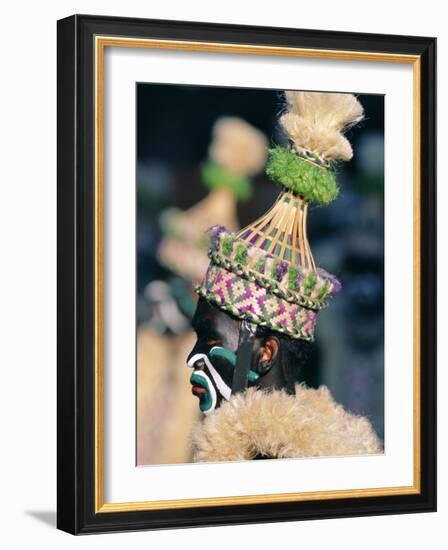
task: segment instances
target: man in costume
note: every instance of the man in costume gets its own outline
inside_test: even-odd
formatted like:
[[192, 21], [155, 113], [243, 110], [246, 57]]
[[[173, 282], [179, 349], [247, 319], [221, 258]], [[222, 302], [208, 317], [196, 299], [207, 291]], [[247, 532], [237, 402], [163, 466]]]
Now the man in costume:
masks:
[[305, 364], [313, 340], [317, 313], [341, 287], [339, 280], [321, 268], [316, 267], [307, 237], [307, 216], [310, 203], [326, 205], [336, 198], [339, 191], [334, 170], [334, 162], [352, 158], [352, 147], [342, 132], [363, 119], [363, 108], [352, 94], [298, 92], [286, 92], [287, 109], [279, 121], [289, 140], [289, 146], [271, 148], [266, 173], [283, 188], [274, 205], [265, 215], [234, 235], [221, 226], [211, 228], [210, 265], [197, 291], [200, 297], [193, 321], [198, 340], [188, 358], [188, 366], [193, 369], [190, 382], [205, 418], [193, 434], [195, 461], [209, 461], [344, 455], [378, 453], [382, 451], [380, 442], [367, 418], [351, 415], [334, 401], [328, 389], [323, 386], [316, 390], [299, 385], [301, 367]]

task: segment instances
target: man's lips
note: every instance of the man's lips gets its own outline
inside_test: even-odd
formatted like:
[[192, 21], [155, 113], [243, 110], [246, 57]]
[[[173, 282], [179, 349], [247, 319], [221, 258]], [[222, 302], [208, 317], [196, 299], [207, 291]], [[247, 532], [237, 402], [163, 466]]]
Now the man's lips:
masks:
[[194, 372], [189, 382], [192, 384], [192, 394], [201, 399], [205, 396], [207, 390], [205, 386], [201, 383], [202, 381], [194, 377]]
[[200, 385], [194, 384], [192, 386], [192, 394], [199, 398], [200, 398], [204, 397], [206, 393], [206, 389]]

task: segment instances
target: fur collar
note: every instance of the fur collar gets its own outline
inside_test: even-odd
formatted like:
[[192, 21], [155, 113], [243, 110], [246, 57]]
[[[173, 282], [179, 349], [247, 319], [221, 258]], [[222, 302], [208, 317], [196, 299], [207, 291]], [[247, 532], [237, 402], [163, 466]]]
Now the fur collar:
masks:
[[345, 411], [342, 406], [336, 403], [327, 387], [323, 386], [316, 390], [297, 385], [295, 397], [282, 391], [265, 392], [251, 388], [242, 393], [234, 396], [205, 418], [193, 433], [194, 462], [250, 460], [259, 455], [269, 458], [291, 458], [382, 453], [382, 446], [368, 419]]

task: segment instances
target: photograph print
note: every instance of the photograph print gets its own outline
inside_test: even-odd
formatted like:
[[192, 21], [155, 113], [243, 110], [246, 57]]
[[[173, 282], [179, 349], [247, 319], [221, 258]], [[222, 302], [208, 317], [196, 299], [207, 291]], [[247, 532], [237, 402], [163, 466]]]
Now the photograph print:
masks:
[[291, 459], [384, 454], [386, 446], [384, 423], [384, 95], [316, 91], [278, 90], [137, 83], [137, 155], [136, 162], [137, 206], [137, 379], [136, 465], [145, 466], [209, 462]]

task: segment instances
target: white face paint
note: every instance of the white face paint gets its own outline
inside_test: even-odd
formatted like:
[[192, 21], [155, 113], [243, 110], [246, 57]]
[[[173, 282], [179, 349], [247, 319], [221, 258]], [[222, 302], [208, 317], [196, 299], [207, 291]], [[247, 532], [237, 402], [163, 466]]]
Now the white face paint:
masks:
[[205, 388], [207, 392], [205, 403], [201, 403], [201, 411], [207, 414], [216, 408], [216, 394], [215, 387], [216, 387], [221, 396], [227, 401], [231, 395], [231, 389], [224, 381], [212, 364], [209, 357], [199, 352], [191, 357], [187, 364], [189, 368], [194, 368], [196, 363], [201, 360], [205, 363], [206, 368], [213, 380], [213, 384], [212, 382], [207, 374], [204, 370], [195, 370], [192, 376], [194, 376], [199, 384]]

